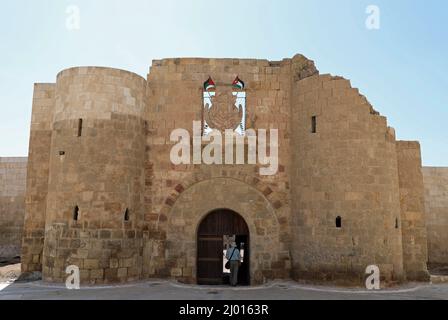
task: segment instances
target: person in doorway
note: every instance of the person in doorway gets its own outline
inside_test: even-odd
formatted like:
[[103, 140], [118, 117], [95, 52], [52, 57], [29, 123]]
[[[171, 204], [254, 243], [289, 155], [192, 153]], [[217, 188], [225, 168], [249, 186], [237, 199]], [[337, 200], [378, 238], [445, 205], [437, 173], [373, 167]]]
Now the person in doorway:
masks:
[[230, 262], [230, 270], [231, 274], [230, 277], [230, 282], [231, 286], [236, 286], [238, 282], [238, 271], [240, 264], [241, 259], [240, 252], [237, 246], [236, 242], [232, 242], [231, 247], [227, 250], [226, 255], [227, 260]]

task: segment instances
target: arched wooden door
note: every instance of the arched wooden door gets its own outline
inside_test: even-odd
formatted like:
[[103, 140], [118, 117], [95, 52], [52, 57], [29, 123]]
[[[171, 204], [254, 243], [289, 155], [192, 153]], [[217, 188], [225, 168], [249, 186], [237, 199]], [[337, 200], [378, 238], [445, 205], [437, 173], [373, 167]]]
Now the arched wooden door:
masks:
[[221, 209], [212, 212], [203, 219], [198, 228], [197, 269], [197, 278], [198, 284], [207, 285], [220, 285], [226, 283], [228, 275], [223, 271], [225, 246], [224, 243], [225, 236], [234, 236], [239, 249], [243, 249], [244, 255], [243, 263], [240, 268], [238, 277], [240, 285], [250, 285], [249, 260], [249, 229], [244, 219], [238, 214], [230, 210]]

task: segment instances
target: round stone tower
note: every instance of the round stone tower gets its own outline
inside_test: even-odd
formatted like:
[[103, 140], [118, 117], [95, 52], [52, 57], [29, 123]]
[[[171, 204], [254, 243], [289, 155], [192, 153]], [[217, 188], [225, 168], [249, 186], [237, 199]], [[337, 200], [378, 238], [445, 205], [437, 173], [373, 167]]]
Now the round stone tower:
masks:
[[51, 148], [49, 183], [47, 202], [45, 236], [43, 259], [43, 279], [50, 281], [65, 281], [67, 266], [74, 265], [80, 268], [81, 282], [94, 284], [99, 283], [132, 281], [140, 278], [141, 268], [142, 233], [139, 225], [142, 220], [144, 200], [144, 173], [146, 126], [144, 119], [146, 79], [126, 71], [107, 68], [91, 67], [82, 67], [65, 70], [58, 74], [56, 86], [56, 97]]

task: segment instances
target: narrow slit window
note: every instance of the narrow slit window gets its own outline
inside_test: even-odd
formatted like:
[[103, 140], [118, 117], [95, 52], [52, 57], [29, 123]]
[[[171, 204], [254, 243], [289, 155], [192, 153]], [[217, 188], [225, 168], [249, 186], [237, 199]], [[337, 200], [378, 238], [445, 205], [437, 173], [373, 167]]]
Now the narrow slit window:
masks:
[[336, 228], [342, 228], [342, 219], [339, 215], [336, 219]]
[[397, 217], [395, 220], [395, 228], [398, 229], [399, 229], [399, 221]]
[[81, 137], [82, 135], [83, 123], [83, 119], [79, 119], [78, 122], [78, 137]]
[[311, 132], [313, 133], [317, 133], [317, 118], [316, 116], [312, 116], [311, 121]]
[[73, 219], [74, 221], [78, 221], [79, 217], [79, 207], [77, 206], [76, 205], [73, 211]]
[[129, 210], [127, 207], [124, 214], [124, 219], [125, 221], [129, 221], [130, 219], [130, 215]]

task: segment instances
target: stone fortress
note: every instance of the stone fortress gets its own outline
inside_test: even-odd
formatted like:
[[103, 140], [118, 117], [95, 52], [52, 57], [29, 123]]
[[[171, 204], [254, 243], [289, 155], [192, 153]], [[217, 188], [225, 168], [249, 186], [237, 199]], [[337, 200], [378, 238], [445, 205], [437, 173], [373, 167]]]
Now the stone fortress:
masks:
[[[82, 283], [95, 284], [128, 282], [153, 278], [173, 279], [186, 283], [215, 283], [222, 275], [222, 236], [245, 235], [247, 284], [256, 285], [275, 279], [326, 281], [364, 285], [366, 266], [377, 265], [385, 282], [429, 280], [428, 267], [442, 268], [448, 265], [448, 168], [422, 168], [419, 142], [396, 141], [394, 129], [345, 78], [319, 74], [313, 62], [298, 54], [291, 59], [276, 61], [244, 59], [206, 59], [192, 58], [154, 60], [146, 80], [133, 73], [109, 68], [85, 67], [67, 69], [57, 75], [56, 83], [35, 84], [25, 193], [23, 160], [0, 162], [1, 177], [0, 248], [17, 248], [17, 235], [22, 235], [21, 261], [23, 273], [41, 272], [44, 281], [65, 282], [67, 265], [79, 266]], [[259, 176], [259, 165], [173, 165], [170, 160], [170, 133], [177, 128], [191, 130], [193, 121], [204, 121], [203, 83], [211, 76], [218, 91], [237, 77], [245, 82], [246, 112], [244, 125], [248, 129], [279, 129], [279, 165], [277, 175]], [[8, 179], [8, 173], [18, 168], [22, 169], [16, 178]]]

